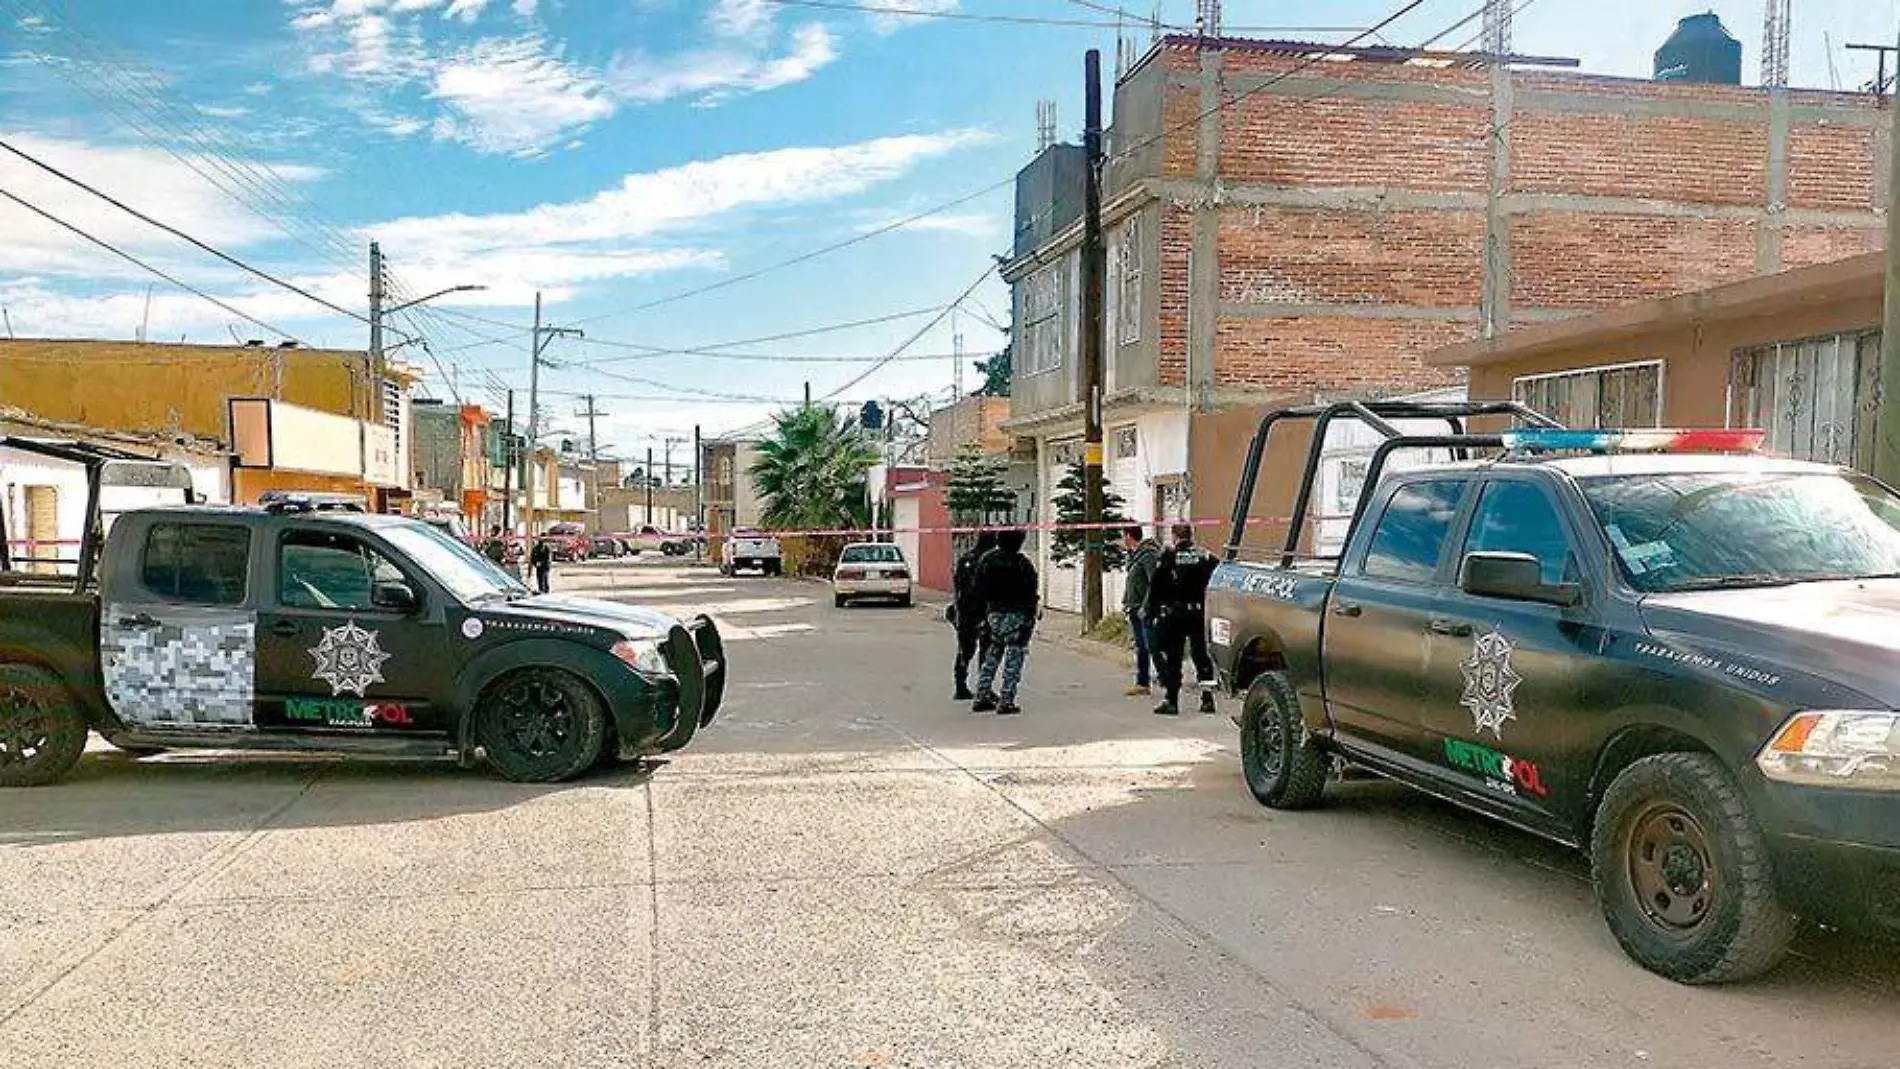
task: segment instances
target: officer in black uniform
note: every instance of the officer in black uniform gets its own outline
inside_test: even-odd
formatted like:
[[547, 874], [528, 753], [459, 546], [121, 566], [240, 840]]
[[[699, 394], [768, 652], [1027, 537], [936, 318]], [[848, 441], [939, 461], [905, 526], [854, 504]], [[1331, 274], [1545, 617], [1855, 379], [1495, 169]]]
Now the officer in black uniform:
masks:
[[1153, 710], [1158, 715], [1179, 715], [1179, 693], [1183, 683], [1184, 652], [1191, 651], [1200, 687], [1200, 708], [1203, 713], [1216, 713], [1213, 691], [1214, 669], [1206, 647], [1204, 593], [1218, 562], [1216, 556], [1194, 545], [1192, 527], [1183, 523], [1173, 528], [1174, 544], [1161, 552], [1142, 610], [1154, 632], [1158, 674], [1165, 691], [1164, 701]]
[[955, 700], [968, 701], [975, 697], [968, 687], [968, 671], [973, 658], [980, 666], [987, 644], [987, 612], [978, 593], [975, 580], [979, 563], [985, 554], [996, 545], [995, 532], [980, 532], [973, 547], [957, 560], [953, 575], [954, 600], [951, 609], [957, 637], [957, 651], [954, 664]]

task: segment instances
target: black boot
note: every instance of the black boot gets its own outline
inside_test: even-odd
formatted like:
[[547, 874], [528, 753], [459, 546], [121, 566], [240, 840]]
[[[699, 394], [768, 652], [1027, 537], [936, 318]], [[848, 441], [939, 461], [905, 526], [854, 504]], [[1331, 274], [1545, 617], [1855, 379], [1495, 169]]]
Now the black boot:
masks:
[[1169, 697], [1154, 708], [1153, 714], [1163, 716], [1179, 716], [1179, 709], [1176, 701], [1173, 697]]
[[987, 694], [975, 698], [971, 708], [972, 712], [982, 713], [995, 711], [998, 707], [996, 696]]
[[1200, 712], [1204, 714], [1214, 714], [1218, 712], [1213, 691], [1209, 689], [1202, 689], [1200, 696]]
[[999, 716], [1006, 715], [1016, 715], [1022, 712], [1021, 707], [1013, 702], [999, 705], [996, 711]]
[[955, 680], [955, 691], [952, 699], [959, 701], [973, 701], [974, 695], [969, 689], [967, 682], [967, 676], [959, 674]]

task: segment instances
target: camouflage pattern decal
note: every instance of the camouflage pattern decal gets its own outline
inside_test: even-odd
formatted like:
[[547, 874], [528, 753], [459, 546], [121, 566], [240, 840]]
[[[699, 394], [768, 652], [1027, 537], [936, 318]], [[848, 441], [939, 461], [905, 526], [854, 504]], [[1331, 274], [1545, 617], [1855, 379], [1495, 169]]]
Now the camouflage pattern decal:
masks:
[[[250, 726], [253, 722], [256, 662], [256, 617], [251, 612], [174, 606], [108, 605], [103, 608], [100, 644], [106, 696], [113, 710], [126, 722], [148, 726]], [[158, 626], [140, 627], [120, 622], [142, 616], [162, 618]]]

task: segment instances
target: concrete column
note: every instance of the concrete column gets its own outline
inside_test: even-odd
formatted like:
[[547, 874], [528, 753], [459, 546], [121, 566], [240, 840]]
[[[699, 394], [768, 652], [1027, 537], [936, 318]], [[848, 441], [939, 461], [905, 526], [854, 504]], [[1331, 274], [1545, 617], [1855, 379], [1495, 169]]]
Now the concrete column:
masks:
[[1193, 210], [1188, 303], [1188, 344], [1186, 377], [1189, 411], [1211, 411], [1215, 376], [1216, 328], [1219, 316], [1220, 270], [1218, 247], [1220, 219], [1220, 151], [1225, 110], [1221, 109], [1223, 86], [1222, 72], [1223, 52], [1210, 47], [1201, 51], [1200, 107], [1202, 114], [1197, 133], [1196, 183], [1198, 191]]
[[1771, 88], [1768, 94], [1768, 153], [1765, 170], [1766, 200], [1765, 210], [1758, 223], [1757, 274], [1765, 275], [1779, 272], [1782, 267], [1782, 222], [1786, 211], [1788, 152], [1790, 117], [1789, 97], [1786, 88]]
[[1510, 163], [1510, 125], [1515, 111], [1510, 68], [1495, 62], [1490, 69], [1491, 86], [1490, 157], [1486, 207], [1486, 250], [1480, 305], [1482, 336], [1489, 338], [1507, 332], [1511, 325], [1512, 268], [1510, 246], [1510, 217], [1504, 202], [1509, 185]]

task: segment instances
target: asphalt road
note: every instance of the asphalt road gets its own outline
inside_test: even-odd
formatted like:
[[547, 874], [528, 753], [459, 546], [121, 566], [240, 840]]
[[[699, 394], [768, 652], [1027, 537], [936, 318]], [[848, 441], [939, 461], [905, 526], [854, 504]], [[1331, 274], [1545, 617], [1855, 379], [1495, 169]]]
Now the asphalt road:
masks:
[[100, 746], [65, 785], [0, 794], [0, 1066], [732, 1066], [809, 1067], [1890, 1066], [1900, 1060], [1900, 948], [1819, 932], [1805, 934], [1797, 959], [1762, 982], [1714, 990], [1675, 987], [1628, 964], [1599, 920], [1578, 858], [1386, 783], [1338, 783], [1321, 811], [1278, 815], [1256, 807], [1239, 781], [1232, 728], [1224, 716], [1161, 720], [1123, 693], [1118, 668], [1050, 644], [1034, 647], [1018, 719], [974, 715], [948, 699], [949, 631], [924, 609], [834, 608], [824, 587], [641, 563], [568, 569], [562, 588], [718, 615], [729, 635], [735, 682], [721, 719], [672, 761], [553, 788], [524, 788], [450, 766], [176, 755], [135, 761]]

